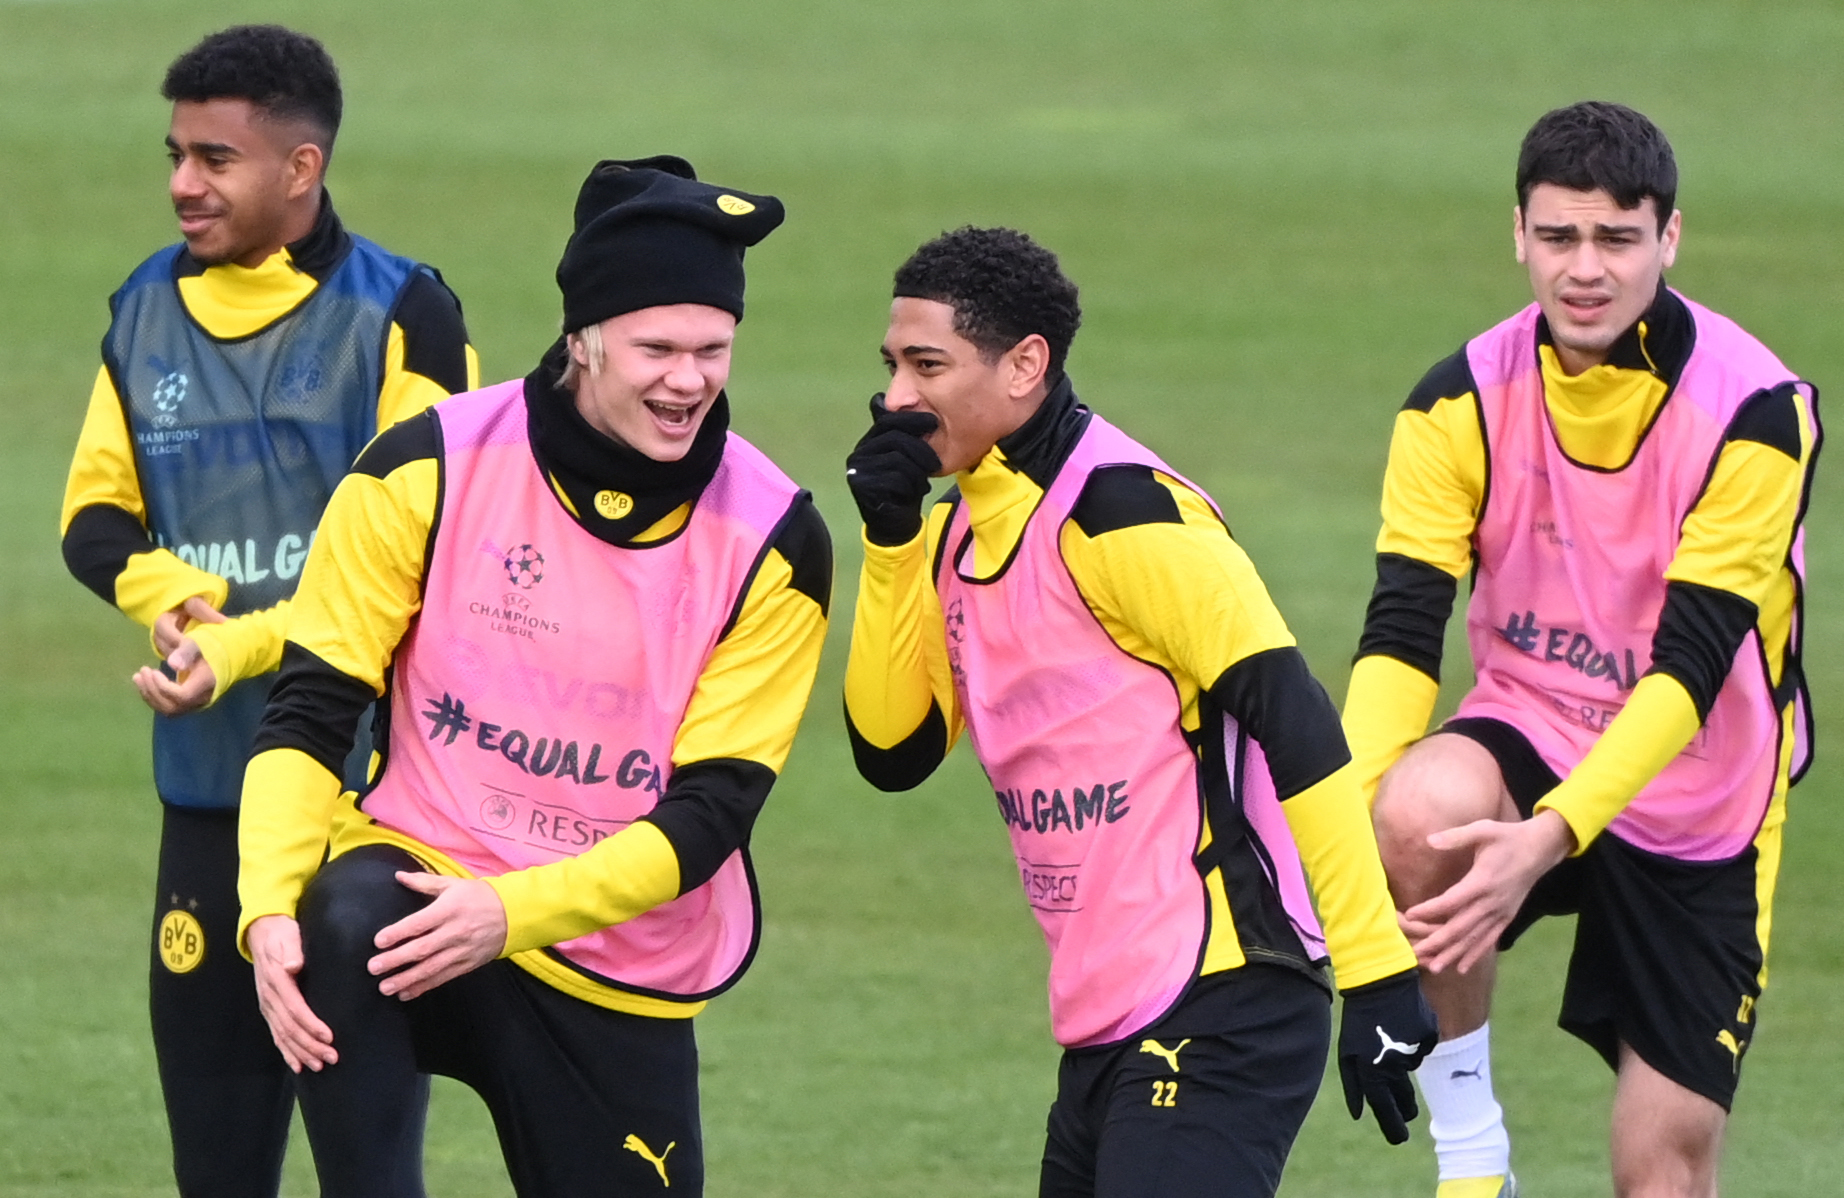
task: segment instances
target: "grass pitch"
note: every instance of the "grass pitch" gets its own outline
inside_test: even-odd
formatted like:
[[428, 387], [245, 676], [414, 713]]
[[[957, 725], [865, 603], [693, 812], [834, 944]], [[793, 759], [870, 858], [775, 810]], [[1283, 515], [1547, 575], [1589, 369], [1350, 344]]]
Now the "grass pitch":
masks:
[[[283, 20], [321, 35], [343, 67], [349, 103], [330, 186], [351, 227], [440, 266], [461, 296], [490, 381], [522, 373], [555, 333], [554, 268], [576, 183], [596, 158], [681, 152], [708, 177], [784, 197], [789, 223], [750, 257], [752, 290], [732, 384], [736, 425], [815, 491], [840, 547], [834, 637], [803, 737], [755, 837], [767, 930], [753, 973], [700, 1021], [712, 1194], [974, 1195], [1031, 1193], [1056, 1054], [1046, 1031], [1041, 940], [1016, 894], [1003, 836], [966, 750], [914, 794], [878, 797], [850, 769], [837, 693], [856, 570], [856, 522], [839, 468], [875, 388], [890, 271], [918, 242], [959, 223], [1016, 223], [1062, 254], [1088, 312], [1070, 366], [1080, 394], [1216, 494], [1328, 687], [1339, 694], [1368, 589], [1378, 481], [1393, 410], [1423, 369], [1528, 297], [1509, 251], [1510, 176], [1518, 137], [1545, 108], [1593, 95], [1634, 103], [1668, 130], [1681, 158], [1686, 235], [1674, 283], [1740, 320], [1821, 387], [1844, 383], [1834, 320], [1844, 293], [1844, 181], [1836, 141], [1844, 12], [1827, 3], [1230, 3], [739, 3], [197, 3], [0, 0], [0, 535], [6, 558], [0, 730], [7, 777], [0, 862], [0, 1196], [170, 1194], [143, 985], [157, 815], [148, 778], [146, 717], [126, 681], [147, 642], [64, 574], [55, 543], [56, 509], [113, 288], [139, 258], [175, 237], [162, 188], [163, 66], [205, 31], [243, 20]], [[1826, 1193], [1844, 1171], [1835, 1107], [1844, 1063], [1844, 937], [1829, 907], [1844, 831], [1832, 720], [1843, 702], [1837, 469], [1822, 474], [1812, 510], [1809, 663], [1821, 718], [1821, 763], [1794, 798], [1769, 990], [1729, 1139], [1724, 1192], [1745, 1196]], [[1607, 1073], [1552, 1023], [1569, 930], [1545, 926], [1505, 961], [1496, 1026], [1498, 1078], [1527, 1192], [1549, 1196], [1605, 1194]], [[1425, 1135], [1393, 1151], [1328, 1093], [1300, 1138], [1286, 1195], [1428, 1195], [1434, 1170]], [[507, 1192], [483, 1108], [460, 1087], [441, 1086], [429, 1134], [431, 1190], [474, 1196]], [[304, 1144], [296, 1142], [285, 1192], [315, 1192]]]

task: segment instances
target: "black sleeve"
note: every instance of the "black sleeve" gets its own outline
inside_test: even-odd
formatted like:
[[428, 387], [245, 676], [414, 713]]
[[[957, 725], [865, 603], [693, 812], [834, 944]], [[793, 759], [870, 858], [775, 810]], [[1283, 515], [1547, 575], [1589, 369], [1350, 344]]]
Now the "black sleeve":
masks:
[[292, 748], [307, 754], [336, 777], [343, 777], [345, 761], [356, 740], [359, 719], [375, 698], [369, 685], [334, 668], [312, 652], [290, 641], [285, 644], [280, 668], [252, 746], [252, 756], [276, 748]]
[[1727, 591], [1682, 581], [1670, 581], [1652, 645], [1652, 664], [1647, 673], [1665, 673], [1680, 682], [1691, 696], [1700, 719], [1707, 719], [1711, 706], [1727, 677], [1742, 641], [1756, 624], [1759, 610], [1753, 602]]
[[406, 287], [392, 319], [403, 331], [404, 369], [430, 379], [452, 395], [468, 390], [467, 351], [468, 339], [459, 301], [438, 276], [418, 271]]
[[824, 614], [829, 614], [834, 564], [830, 534], [810, 495], [803, 495], [795, 509], [778, 532], [772, 546], [789, 564], [792, 573], [790, 587], [814, 600]]
[[143, 523], [129, 511], [110, 504], [94, 504], [81, 509], [73, 516], [62, 540], [62, 553], [67, 568], [74, 577], [108, 603], [115, 605], [115, 582], [133, 555], [154, 551], [156, 546]]
[[1336, 708], [1309, 669], [1297, 647], [1282, 647], [1251, 655], [1230, 667], [1209, 689], [1210, 697], [1261, 746], [1279, 797], [1284, 800], [1315, 786], [1351, 760]]
[[863, 778], [879, 791], [891, 793], [913, 789], [927, 779], [945, 758], [947, 749], [947, 731], [945, 717], [938, 702], [931, 701], [929, 712], [914, 732], [890, 748], [880, 749], [869, 742], [854, 726], [848, 706], [845, 713], [845, 722], [856, 766]]
[[1366, 613], [1365, 623], [1356, 656], [1391, 656], [1439, 681], [1445, 631], [1457, 593], [1457, 580], [1439, 568], [1405, 555], [1386, 553], [1377, 555], [1377, 580]]
[[766, 765], [739, 759], [712, 759], [689, 764], [674, 770], [659, 804], [643, 818], [659, 828], [672, 845], [679, 862], [681, 895], [708, 881], [731, 854], [748, 843], [755, 821], [777, 777]]

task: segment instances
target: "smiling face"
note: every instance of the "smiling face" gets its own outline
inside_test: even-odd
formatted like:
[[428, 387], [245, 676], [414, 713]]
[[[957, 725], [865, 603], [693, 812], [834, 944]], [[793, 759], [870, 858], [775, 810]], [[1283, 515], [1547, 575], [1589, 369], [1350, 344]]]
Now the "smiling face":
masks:
[[1524, 206], [1514, 209], [1516, 257], [1529, 271], [1533, 293], [1548, 323], [1561, 365], [1572, 375], [1605, 362], [1612, 346], [1650, 307], [1664, 271], [1674, 263], [1679, 238], [1680, 214], [1673, 211], [1661, 234], [1654, 199], [1644, 197], [1636, 208], [1622, 209], [1605, 190], [1582, 192], [1547, 183], [1533, 187]]
[[646, 308], [609, 318], [598, 326], [603, 351], [598, 362], [593, 361], [589, 345], [581, 337], [569, 337], [569, 352], [581, 370], [575, 390], [576, 406], [591, 427], [659, 462], [679, 461], [688, 453], [716, 397], [727, 382], [737, 321], [731, 312], [701, 304], [678, 304]]
[[272, 253], [311, 231], [316, 214], [324, 157], [320, 147], [305, 138], [301, 123], [271, 120], [249, 100], [222, 98], [200, 102], [176, 101], [166, 145], [173, 169], [168, 188], [183, 235], [193, 256], [209, 266], [229, 262], [254, 268]]
[[954, 331], [954, 307], [939, 301], [902, 297], [893, 300], [889, 328], [880, 352], [891, 375], [884, 402], [888, 411], [917, 410], [934, 413], [940, 424], [925, 440], [941, 459], [940, 477], [972, 467], [1001, 439], [1020, 427], [1037, 409], [1047, 393], [1044, 380], [1050, 354], [1044, 337], [1033, 333], [987, 362], [979, 348]]

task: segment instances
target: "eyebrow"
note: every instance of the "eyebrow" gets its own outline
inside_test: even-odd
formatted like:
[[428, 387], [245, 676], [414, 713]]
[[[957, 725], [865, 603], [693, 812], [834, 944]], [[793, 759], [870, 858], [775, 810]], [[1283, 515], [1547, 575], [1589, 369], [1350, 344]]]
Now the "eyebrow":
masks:
[[[1644, 226], [1640, 224], [1622, 225], [1611, 225], [1598, 223], [1593, 227], [1596, 235], [1621, 234], [1631, 235], [1643, 233]], [[1577, 230], [1577, 226], [1570, 224], [1534, 224], [1531, 229], [1538, 234], [1574, 234]]]
[[164, 140], [166, 147], [175, 152], [187, 151], [203, 154], [235, 154], [240, 153], [237, 147], [225, 143], [193, 142], [184, 147], [169, 135]]

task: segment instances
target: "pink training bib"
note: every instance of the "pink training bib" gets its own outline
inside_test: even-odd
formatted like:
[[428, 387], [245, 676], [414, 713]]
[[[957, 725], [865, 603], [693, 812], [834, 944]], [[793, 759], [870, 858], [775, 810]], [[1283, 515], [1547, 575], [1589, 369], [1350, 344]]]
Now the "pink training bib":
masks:
[[[1096, 415], [1031, 517], [1011, 562], [994, 579], [973, 578], [969, 519], [964, 503], [949, 521], [939, 582], [955, 686], [978, 758], [990, 777], [1014, 847], [1022, 885], [1050, 950], [1049, 1000], [1055, 1038], [1067, 1048], [1114, 1042], [1146, 1027], [1172, 1007], [1197, 975], [1208, 933], [1209, 899], [1196, 859], [1206, 807], [1197, 756], [1185, 738], [1177, 694], [1168, 675], [1122, 651], [1089, 611], [1061, 556], [1059, 534], [1092, 471], [1107, 465], [1140, 464], [1179, 477], [1158, 458]], [[1288, 947], [1302, 962], [1324, 958], [1323, 942], [1295, 848], [1260, 749], [1226, 719], [1225, 746], [1236, 803], [1299, 941]], [[1236, 829], [1213, 829], [1218, 837], [1244, 834]]]
[[[388, 755], [379, 783], [361, 802], [364, 813], [454, 859], [477, 876], [492, 876], [581, 854], [653, 809], [670, 779], [675, 736], [709, 657], [732, 620], [777, 528], [800, 491], [753, 446], [730, 434], [721, 465], [679, 535], [641, 547], [618, 547], [596, 539], [565, 511], [531, 455], [522, 379], [439, 403], [444, 459], [442, 505], [428, 564], [423, 606], [393, 661]], [[747, 853], [738, 851], [705, 884], [630, 921], [554, 946], [553, 953], [590, 977], [634, 992], [675, 999], [703, 999], [733, 983], [753, 955], [759, 921]]]
[[[1478, 566], [1466, 622], [1478, 680], [1456, 714], [1497, 718], [1521, 730], [1549, 766], [1564, 777], [1579, 763], [1651, 665], [1651, 645], [1665, 597], [1665, 571], [1677, 549], [1683, 521], [1702, 494], [1730, 423], [1746, 398], [1794, 378], [1772, 354], [1732, 322], [1686, 300], [1697, 330], [1693, 353], [1630, 463], [1614, 471], [1578, 465], [1563, 453], [1549, 420], [1536, 344], [1536, 304], [1472, 341], [1467, 350], [1484, 417], [1490, 467], [1489, 499], [1475, 535]], [[1634, 798], [1608, 829], [1637, 848], [1685, 860], [1723, 860], [1746, 850], [1759, 828], [1774, 789], [1782, 726], [1758, 630], [1745, 639], [1702, 728], [1689, 746]], [[1803, 537], [1796, 535], [1787, 566], [1803, 581]], [[1803, 742], [1794, 754], [1796, 775], [1810, 751]], [[1797, 615], [1789, 659], [1800, 643]]]

